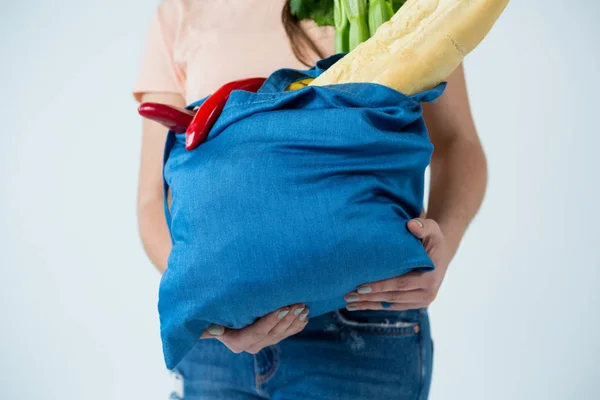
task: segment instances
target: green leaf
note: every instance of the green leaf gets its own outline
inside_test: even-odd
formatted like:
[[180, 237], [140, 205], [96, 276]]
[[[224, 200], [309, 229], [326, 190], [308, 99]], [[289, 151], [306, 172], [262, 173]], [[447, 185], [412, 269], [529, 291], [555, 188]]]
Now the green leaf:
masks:
[[398, 11], [406, 1], [407, 0], [390, 0], [394, 11], [394, 13]]
[[334, 26], [334, 12], [333, 14], [334, 5], [333, 0], [290, 0], [290, 7], [291, 13], [301, 20], [308, 19], [312, 20], [319, 26]]

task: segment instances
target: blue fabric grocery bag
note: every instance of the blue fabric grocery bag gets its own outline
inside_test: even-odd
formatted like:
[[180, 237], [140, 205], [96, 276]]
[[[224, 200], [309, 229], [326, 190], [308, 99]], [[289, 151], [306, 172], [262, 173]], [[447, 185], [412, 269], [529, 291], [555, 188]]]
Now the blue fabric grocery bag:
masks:
[[173, 369], [199, 339], [204, 329], [213, 323], [237, 329], [252, 323], [258, 318], [283, 306], [304, 301], [310, 309], [309, 318], [345, 307], [344, 295], [364, 283], [398, 276], [414, 270], [432, 270], [433, 266], [422, 245], [406, 228], [407, 221], [419, 215], [423, 207], [424, 175], [433, 150], [422, 115], [421, 102], [433, 101], [443, 93], [446, 83], [410, 97], [388, 87], [370, 83], [357, 83], [304, 88], [296, 91], [284, 91], [290, 82], [319, 75], [344, 55], [338, 54], [322, 60], [308, 70], [282, 69], [274, 72], [257, 93], [233, 91], [221, 115], [203, 143], [192, 151], [186, 151], [184, 134], [168, 133], [164, 157], [165, 188], [172, 192], [172, 205], [165, 209], [173, 245], [160, 285], [158, 306], [164, 355], [167, 368]]

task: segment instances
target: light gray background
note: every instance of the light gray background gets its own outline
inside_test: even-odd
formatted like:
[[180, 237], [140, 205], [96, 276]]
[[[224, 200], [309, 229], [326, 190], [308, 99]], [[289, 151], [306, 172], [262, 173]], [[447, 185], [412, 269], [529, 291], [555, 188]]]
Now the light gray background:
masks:
[[[156, 0], [51, 1], [0, 1], [0, 109], [2, 125], [1, 164], [0, 230], [0, 399], [167, 399], [172, 384], [162, 362], [156, 304], [159, 276], [144, 256], [136, 231], [135, 198], [141, 126], [130, 91], [137, 72], [147, 27]], [[551, 1], [514, 0], [493, 31], [465, 63], [474, 116], [489, 160], [490, 178], [486, 201], [466, 236], [431, 313], [435, 343], [435, 370], [431, 399], [600, 399], [599, 345], [600, 219], [598, 211], [600, 174], [599, 104], [600, 86], [600, 5], [592, 0]]]

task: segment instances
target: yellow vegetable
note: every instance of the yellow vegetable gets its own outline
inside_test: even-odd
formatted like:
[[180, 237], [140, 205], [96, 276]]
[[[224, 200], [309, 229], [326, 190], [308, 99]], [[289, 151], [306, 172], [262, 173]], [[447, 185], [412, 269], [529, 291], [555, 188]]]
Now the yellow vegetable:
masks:
[[290, 91], [297, 90], [301, 89], [307, 86], [312, 80], [313, 82], [313, 78], [307, 78], [299, 81], [293, 82], [287, 86], [286, 91]]
[[429, 89], [446, 80], [468, 54], [484, 39], [506, 7], [510, 0], [408, 0], [389, 21], [380, 26], [371, 38], [362, 43], [309, 84], [319, 86], [355, 82], [370, 82], [384, 85], [410, 95]]

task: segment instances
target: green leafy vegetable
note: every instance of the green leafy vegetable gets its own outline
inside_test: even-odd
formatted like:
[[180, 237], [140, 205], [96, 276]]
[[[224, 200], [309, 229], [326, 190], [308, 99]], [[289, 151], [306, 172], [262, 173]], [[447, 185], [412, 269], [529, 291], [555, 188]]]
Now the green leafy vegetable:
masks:
[[334, 19], [334, 0], [289, 0], [291, 13], [301, 20], [306, 19], [311, 19], [319, 26], [335, 26]]
[[367, 20], [367, 0], [344, 0], [343, 4], [350, 23], [349, 42], [349, 47], [350, 51], [357, 47], [361, 43], [369, 39], [370, 35]]
[[392, 4], [392, 0], [385, 0], [385, 5], [387, 9], [387, 11], [390, 16], [392, 16], [395, 14], [394, 9]]
[[346, 11], [343, 5], [343, 0], [334, 0], [334, 11], [335, 33], [335, 53], [345, 52], [349, 52], [349, 22], [346, 13]]
[[404, 4], [407, 1], [405, 0], [389, 0], [390, 4], [391, 3], [394, 13], [398, 11]]
[[289, 0], [291, 13], [300, 20], [311, 19], [319, 26], [335, 26], [335, 52], [348, 52], [371, 37], [379, 26], [392, 17], [402, 6], [406, 0]]
[[368, 23], [370, 35], [373, 36], [379, 26], [380, 26], [391, 18], [390, 9], [389, 4], [384, 0], [369, 0], [368, 19]]

